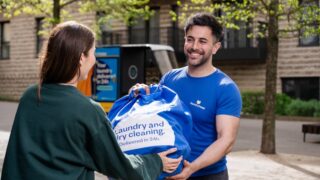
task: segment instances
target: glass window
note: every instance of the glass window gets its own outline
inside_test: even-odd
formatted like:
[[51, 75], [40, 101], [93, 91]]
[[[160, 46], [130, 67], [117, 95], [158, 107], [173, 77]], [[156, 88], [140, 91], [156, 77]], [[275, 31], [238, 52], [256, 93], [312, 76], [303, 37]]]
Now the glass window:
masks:
[[233, 29], [226, 29], [225, 31], [223, 43], [223, 48], [245, 48], [250, 47], [250, 39], [246, 36], [250, 33], [248, 27], [247, 23], [242, 21], [237, 21], [235, 24], [239, 26], [240, 29], [239, 30]]
[[42, 36], [41, 31], [43, 31], [43, 22], [44, 18], [42, 17], [34, 19], [36, 20], [36, 56], [38, 56], [38, 54], [39, 54], [41, 50], [43, 45], [44, 39], [43, 34]]
[[8, 22], [0, 22], [0, 59], [9, 59], [10, 55], [10, 35], [11, 37], [10, 30], [10, 23]]
[[149, 42], [147, 43], [151, 43], [158, 44], [160, 41], [160, 33], [159, 29], [160, 31], [159, 25], [160, 27], [160, 14], [159, 9], [154, 9], [153, 8], [154, 12], [153, 16], [150, 17], [149, 22], [150, 29], [149, 30]]
[[160, 15], [159, 8], [151, 8], [154, 12], [153, 16], [151, 16], [149, 20], [145, 20], [142, 18], [138, 19], [136, 24], [133, 25], [129, 27], [129, 43], [151, 43], [156, 44], [160, 43], [160, 26], [159, 28], [160, 22]]
[[101, 38], [98, 38], [97, 40], [97, 44], [100, 45], [120, 44], [121, 44], [122, 36], [125, 32], [124, 30], [113, 31], [112, 28], [112, 24], [114, 24], [114, 20], [108, 17], [106, 17], [106, 13], [102, 11], [98, 11], [96, 14], [96, 19], [98, 23], [101, 33]]
[[143, 43], [147, 43], [147, 35], [146, 37], [147, 28], [146, 26], [147, 22], [142, 18], [141, 18], [137, 20], [135, 24], [129, 27], [129, 43], [136, 44]]
[[319, 36], [317, 35], [312, 35], [305, 37], [301, 37], [300, 40], [300, 46], [315, 46], [319, 45]]
[[298, 98], [303, 100], [307, 100], [314, 99], [320, 100], [320, 77], [300, 77], [296, 78], [282, 78], [282, 92], [294, 98]]
[[[300, 28], [299, 35], [300, 33], [299, 44], [301, 46], [316, 46], [320, 45], [320, 39], [319, 35], [315, 34], [311, 34], [308, 36], [303, 36], [303, 35], [306, 30], [307, 29], [303, 28], [301, 30]], [[313, 6], [318, 6], [319, 8], [319, 0], [312, 0], [314, 1], [306, 0], [300, 0], [300, 5], [304, 7]], [[316, 28], [320, 25], [316, 22], [312, 23], [311, 22], [310, 26], [314, 26], [314, 28]], [[308, 10], [303, 10], [306, 11], [305, 13], [307, 13], [307, 11]]]

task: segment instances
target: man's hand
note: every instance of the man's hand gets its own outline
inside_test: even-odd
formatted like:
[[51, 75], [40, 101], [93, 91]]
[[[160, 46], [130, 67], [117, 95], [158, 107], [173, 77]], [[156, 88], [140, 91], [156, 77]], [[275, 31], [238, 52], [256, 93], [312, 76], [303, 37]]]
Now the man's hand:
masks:
[[136, 83], [138, 84], [136, 84], [129, 89], [128, 94], [130, 94], [133, 90], [134, 92], [134, 96], [136, 97], [141, 91], [141, 89], [145, 89], [143, 90], [147, 93], [145, 94], [148, 95], [150, 94], [150, 89], [148, 85], [144, 84]]
[[179, 165], [182, 159], [182, 156], [180, 156], [180, 157], [176, 159], [170, 158], [167, 157], [167, 155], [177, 151], [177, 148], [172, 148], [166, 151], [162, 151], [164, 152], [158, 153], [158, 154], [160, 157], [162, 161], [163, 165], [163, 171], [169, 173], [171, 173], [175, 171]]
[[184, 167], [181, 173], [171, 177], [166, 178], [166, 179], [171, 180], [184, 180], [190, 177], [194, 172], [193, 168], [192, 167], [191, 163], [190, 163], [186, 160], [184, 160]]

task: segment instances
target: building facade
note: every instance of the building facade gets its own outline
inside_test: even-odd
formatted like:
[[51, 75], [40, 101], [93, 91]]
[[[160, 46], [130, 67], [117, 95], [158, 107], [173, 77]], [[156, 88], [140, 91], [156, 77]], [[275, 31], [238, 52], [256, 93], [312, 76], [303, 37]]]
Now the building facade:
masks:
[[[41, 26], [41, 18], [30, 16], [20, 16], [9, 20], [0, 17], [1, 33], [0, 76], [0, 97], [9, 97], [14, 99], [18, 99], [27, 86], [38, 82], [39, 62], [39, 52], [42, 41], [41, 37], [37, 33]], [[277, 92], [283, 92], [288, 94], [293, 97], [304, 99], [316, 99], [320, 100], [320, 39], [318, 34], [307, 38], [301, 38], [297, 37], [280, 39], [279, 47], [277, 87]], [[162, 1], [160, 5], [157, 1], [151, 1], [151, 7], [155, 12], [153, 17], [146, 21], [142, 19], [138, 20], [136, 24], [129, 27], [120, 21], [114, 20], [108, 23], [113, 26], [101, 26], [101, 38], [97, 43], [98, 45], [107, 44], [123, 44], [144, 43], [165, 44], [170, 45], [175, 49], [178, 60], [182, 67], [186, 61], [183, 52], [184, 37], [183, 25], [176, 21], [172, 21], [169, 11], [175, 11], [179, 16], [179, 7], [174, 4], [169, 3], [173, 1]], [[222, 49], [213, 57], [213, 64], [220, 69], [228, 74], [239, 86], [242, 91], [264, 91], [265, 85], [265, 60], [267, 51], [264, 39], [251, 39], [246, 37], [250, 30], [243, 28], [238, 31], [234, 30], [225, 30], [225, 35]], [[93, 25], [100, 13], [85, 14], [73, 13], [74, 19], [89, 26]]]
[[[0, 16], [0, 35], [1, 33], [0, 42], [0, 99], [18, 100], [27, 87], [38, 82], [40, 63], [41, 48], [45, 40], [38, 32], [42, 29], [42, 17], [37, 17], [25, 15], [20, 15], [22, 16], [15, 17], [9, 20]], [[82, 14], [75, 11], [73, 14], [72, 19], [87, 25], [89, 26], [93, 26], [95, 14]]]

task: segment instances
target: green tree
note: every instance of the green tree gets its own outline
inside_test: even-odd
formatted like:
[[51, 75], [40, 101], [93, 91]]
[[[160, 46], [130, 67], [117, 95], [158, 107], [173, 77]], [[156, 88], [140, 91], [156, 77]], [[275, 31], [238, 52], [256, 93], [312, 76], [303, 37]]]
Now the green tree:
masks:
[[108, 19], [112, 17], [122, 20], [127, 23], [131, 22], [131, 20], [138, 16], [145, 16], [147, 19], [152, 13], [148, 7], [149, 0], [129, 0], [131, 1], [123, 0], [1, 0], [0, 2], [2, 7], [0, 11], [5, 17], [10, 18], [17, 16], [21, 14], [40, 15], [45, 17], [45, 21], [54, 26], [65, 19], [64, 18], [69, 16], [68, 8], [65, 8], [72, 4], [77, 3], [79, 6], [79, 11], [84, 12], [91, 12], [96, 11], [105, 12], [101, 19]]
[[[303, 30], [303, 35], [307, 36], [315, 34], [320, 34], [320, 10], [316, 0], [212, 0], [190, 0], [190, 3], [178, 1], [178, 3], [182, 8], [182, 13], [181, 18], [185, 18], [188, 12], [198, 12], [205, 11], [222, 15], [217, 18], [228, 28], [240, 29], [235, 22], [240, 21], [249, 22], [254, 30], [252, 37], [262, 36], [266, 38], [267, 44], [266, 71], [265, 94], [265, 101], [262, 136], [260, 151], [267, 154], [273, 154], [276, 152], [275, 135], [275, 104], [277, 72], [277, 66], [279, 38], [298, 36]], [[263, 25], [259, 27], [255, 24], [256, 20], [263, 21]], [[282, 21], [287, 22], [285, 27], [278, 25]]]

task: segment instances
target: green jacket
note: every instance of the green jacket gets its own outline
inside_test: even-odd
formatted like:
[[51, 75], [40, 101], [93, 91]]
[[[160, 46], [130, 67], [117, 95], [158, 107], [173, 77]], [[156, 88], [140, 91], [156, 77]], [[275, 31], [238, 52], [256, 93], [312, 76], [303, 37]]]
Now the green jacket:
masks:
[[55, 84], [44, 84], [41, 88], [41, 98], [38, 102], [37, 93], [37, 86], [35, 85], [29, 88], [22, 97], [16, 114], [7, 149], [2, 171], [2, 180], [19, 180], [38, 179], [45, 180], [49, 179], [56, 180], [67, 180], [78, 179], [89, 180], [94, 179], [94, 171], [116, 178], [135, 180], [148, 179], [156, 179], [161, 172], [162, 166], [161, 159], [157, 154], [140, 156], [124, 155], [119, 147], [106, 115], [100, 105], [90, 100], [79, 92], [75, 87]]

